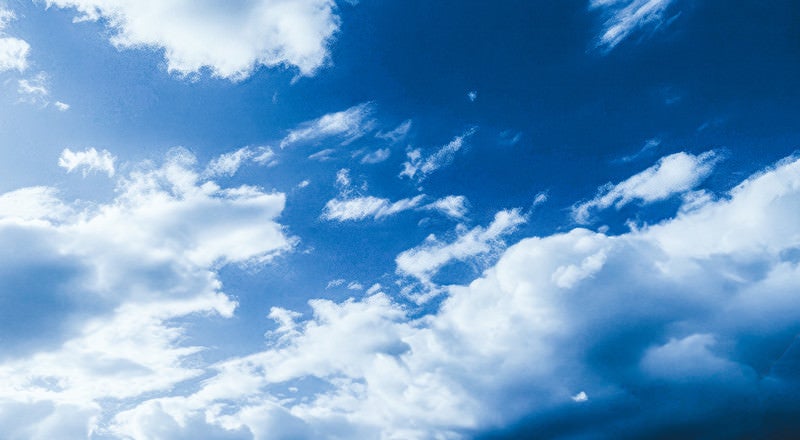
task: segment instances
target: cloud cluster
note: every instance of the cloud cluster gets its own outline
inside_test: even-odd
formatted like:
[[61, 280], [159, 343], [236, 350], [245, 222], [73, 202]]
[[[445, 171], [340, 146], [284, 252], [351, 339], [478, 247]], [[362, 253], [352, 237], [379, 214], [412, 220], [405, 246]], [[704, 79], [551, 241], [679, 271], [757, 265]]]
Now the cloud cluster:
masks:
[[800, 389], [797, 377], [786, 374], [786, 366], [798, 360], [792, 348], [800, 319], [800, 228], [794, 217], [800, 205], [800, 160], [792, 158], [743, 182], [726, 197], [651, 227], [612, 237], [580, 228], [546, 237], [525, 239], [505, 251], [497, 264], [467, 286], [453, 287], [436, 313], [413, 319], [405, 308], [382, 293], [340, 303], [312, 299], [310, 317], [275, 307], [269, 315], [277, 322], [268, 350], [215, 364], [212, 376], [187, 395], [151, 399], [116, 415], [109, 430], [120, 436], [151, 438], [169, 427], [172, 438], [196, 432], [219, 432], [220, 438], [286, 439], [291, 438], [463, 438], [510, 425], [509, 439], [536, 434], [551, 437], [639, 438], [667, 432], [692, 437], [714, 435], [748, 437], [765, 428], [761, 418], [784, 408], [797, 408], [797, 399], [774, 390]]
[[263, 0], [240, 2], [187, 2], [176, 0], [47, 0], [47, 7], [73, 8], [80, 14], [76, 20], [102, 21], [111, 31], [111, 43], [120, 48], [134, 48], [147, 47], [163, 51], [169, 71], [184, 75], [196, 74], [206, 67], [214, 76], [234, 80], [246, 79], [260, 66], [273, 67], [280, 66], [296, 68], [300, 75], [311, 76], [329, 61], [328, 47], [339, 27], [340, 21], [335, 11], [336, 6], [333, 0]]
[[591, 215], [592, 211], [605, 209], [614, 206], [618, 209], [634, 201], [639, 201], [646, 204], [666, 199], [676, 194], [686, 193], [697, 186], [713, 171], [714, 167], [721, 158], [720, 154], [713, 151], [709, 151], [698, 155], [694, 155], [682, 152], [663, 157], [653, 166], [617, 184], [608, 184], [600, 188], [596, 197], [573, 207], [573, 216], [578, 223], [588, 223]]
[[[292, 248], [294, 241], [275, 220], [284, 209], [284, 196], [248, 186], [221, 188], [214, 182], [201, 179], [193, 156], [184, 150], [173, 150], [161, 166], [144, 165], [117, 180], [117, 196], [108, 203], [67, 202], [58, 198], [57, 190], [47, 187], [23, 188], [0, 196], [0, 284], [2, 308], [0, 371], [4, 379], [0, 387], [0, 410], [5, 438], [86, 438], [97, 429], [110, 404], [150, 393], [171, 391], [175, 385], [204, 373], [194, 358], [203, 348], [185, 343], [184, 328], [174, 319], [208, 315], [231, 317], [237, 303], [223, 292], [216, 270], [224, 264], [258, 264]], [[88, 164], [103, 154], [80, 155], [73, 163]], [[6, 418], [16, 413], [29, 415], [20, 421]]]

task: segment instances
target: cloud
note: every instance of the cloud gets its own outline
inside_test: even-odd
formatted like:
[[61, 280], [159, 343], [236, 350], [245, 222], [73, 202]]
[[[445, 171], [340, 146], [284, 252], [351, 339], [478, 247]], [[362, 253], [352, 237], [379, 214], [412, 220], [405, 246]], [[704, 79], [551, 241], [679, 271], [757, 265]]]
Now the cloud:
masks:
[[455, 196], [451, 195], [437, 200], [425, 206], [424, 208], [438, 211], [454, 219], [463, 219], [468, 212], [467, 201], [466, 197], [462, 196]]
[[308, 156], [308, 159], [312, 160], [316, 160], [322, 162], [331, 161], [331, 155], [337, 151], [334, 149], [324, 149], [319, 151]]
[[16, 17], [12, 10], [7, 9], [0, 5], [0, 72], [15, 70], [19, 72], [25, 71], [28, 66], [28, 57], [30, 50], [30, 45], [25, 41], [17, 38], [4, 36], [4, 31], [10, 21], [13, 21]]
[[[56, 189], [45, 187], [23, 188], [0, 196], [0, 280], [3, 347], [0, 351], [0, 417], [6, 434], [23, 438], [88, 437], [90, 432], [102, 432], [109, 403], [174, 390], [178, 384], [204, 374], [196, 355], [205, 348], [188, 343], [182, 322], [192, 316], [231, 317], [237, 303], [223, 293], [217, 270], [225, 264], [261, 264], [292, 248], [293, 241], [275, 220], [282, 212], [286, 197], [249, 186], [222, 188], [210, 181], [201, 183], [194, 157], [184, 150], [173, 150], [162, 165], [142, 164], [128, 175], [117, 177], [117, 194], [112, 201], [94, 204], [58, 200]], [[5, 418], [14, 413], [28, 414], [27, 418]]]
[[346, 199], [333, 199], [328, 201], [323, 210], [322, 218], [326, 220], [347, 221], [363, 220], [368, 218], [379, 219], [418, 207], [425, 196], [419, 195], [412, 198], [407, 198], [392, 202], [388, 199], [369, 196], [358, 197]]
[[470, 91], [467, 93], [467, 97], [470, 102], [474, 102], [477, 100], [478, 96], [478, 92], [473, 90], [474, 91]]
[[324, 115], [319, 118], [305, 122], [295, 129], [290, 131], [280, 144], [280, 148], [284, 148], [294, 144], [313, 142], [332, 137], [345, 137], [344, 144], [351, 142], [367, 133], [374, 123], [368, 119], [373, 110], [373, 105], [369, 103], [363, 103], [341, 111]]
[[365, 155], [362, 158], [360, 162], [363, 164], [374, 164], [382, 162], [388, 159], [391, 154], [391, 149], [387, 148], [376, 150]]
[[263, 166], [273, 166], [277, 164], [274, 151], [268, 147], [260, 147], [254, 148], [248, 147], [244, 147], [237, 150], [222, 154], [210, 161], [201, 175], [206, 178], [212, 177], [233, 176], [245, 164], [250, 161]]
[[58, 110], [63, 112], [69, 110], [70, 106], [69, 104], [60, 101], [56, 101], [54, 104], [55, 106]]
[[109, 177], [113, 177], [115, 173], [115, 168], [114, 163], [116, 159], [109, 151], [103, 150], [99, 152], [94, 148], [90, 148], [83, 151], [78, 151], [74, 152], [68, 148], [62, 151], [58, 161], [59, 166], [66, 169], [68, 173], [80, 168], [84, 177], [90, 172], [105, 172]]
[[403, 169], [399, 175], [401, 177], [405, 176], [411, 179], [424, 180], [427, 176], [440, 168], [449, 164], [453, 159], [456, 153], [463, 147], [465, 140], [475, 133], [478, 130], [474, 127], [468, 130], [463, 134], [454, 138], [453, 140], [428, 157], [423, 158], [421, 150], [417, 149], [412, 150], [407, 153], [408, 160], [403, 165]]
[[[152, 432], [167, 419], [187, 428], [225, 429], [229, 435], [249, 429], [254, 438], [473, 438], [502, 426], [510, 429], [508, 438], [529, 438], [533, 433], [551, 438], [616, 437], [621, 431], [633, 439], [674, 432], [701, 438], [712, 432], [729, 437], [758, 437], [765, 412], [796, 407], [798, 398], [784, 391], [798, 387], [797, 378], [770, 366], [793, 361], [800, 314], [800, 259], [800, 227], [795, 219], [800, 200], [800, 159], [791, 158], [744, 181], [724, 198], [651, 227], [612, 237], [580, 228], [548, 236], [527, 238], [507, 249], [495, 265], [466, 286], [453, 286], [437, 311], [416, 318], [403, 306], [381, 293], [337, 303], [327, 300], [310, 300], [311, 314], [307, 317], [280, 308], [269, 313], [280, 325], [268, 335], [269, 349], [217, 363], [199, 389], [180, 397], [157, 397], [115, 415], [113, 430], [118, 436]], [[564, 284], [557, 275], [572, 266], [593, 274]], [[295, 390], [290, 396], [279, 391], [288, 385]]]
[[501, 238], [514, 230], [526, 220], [519, 214], [518, 210], [505, 210], [497, 213], [489, 226], [485, 228], [478, 226], [470, 230], [461, 230], [457, 238], [449, 243], [440, 241], [433, 235], [429, 236], [423, 244], [403, 252], [396, 258], [397, 269], [398, 273], [416, 278], [425, 285], [432, 285], [431, 278], [444, 266], [452, 261], [462, 261], [481, 254], [485, 254], [497, 249], [503, 245]]
[[601, 9], [606, 18], [601, 34], [598, 36], [596, 46], [605, 51], [610, 51], [637, 30], [647, 27], [659, 28], [664, 22], [664, 16], [667, 10], [674, 0], [590, 0], [590, 9], [594, 10]]
[[408, 134], [412, 126], [412, 120], [406, 120], [391, 131], [385, 132], [379, 131], [375, 136], [376, 138], [383, 139], [387, 140], [393, 143], [399, 142], [405, 138]]
[[49, 93], [47, 82], [47, 77], [43, 71], [34, 76], [29, 78], [24, 78], [17, 81], [18, 87], [18, 93], [20, 96], [20, 102], [25, 102], [36, 105], [47, 106], [49, 103], [48, 97]]
[[58, 199], [57, 192], [54, 188], [42, 186], [23, 188], [9, 192], [0, 195], [0, 218], [24, 220], [27, 221], [39, 219], [43, 219], [49, 221], [55, 221], [68, 213], [70, 209]]
[[[800, 159], [791, 157], [743, 181], [724, 197], [707, 201], [658, 224], [615, 236], [581, 229], [525, 239], [504, 250], [497, 263], [467, 285], [449, 287], [441, 304], [423, 314], [379, 292], [347, 301], [310, 300], [309, 315], [274, 307], [268, 315], [276, 321], [263, 350], [205, 365], [176, 318], [189, 314], [230, 316], [236, 304], [221, 291], [212, 261], [241, 261], [286, 247], [285, 235], [253, 240], [264, 231], [281, 231], [273, 222], [282, 210], [283, 198], [246, 187], [223, 189], [207, 182], [201, 185], [187, 153], [179, 151], [157, 169], [141, 169], [125, 179], [115, 200], [74, 218], [65, 213], [60, 225], [46, 220], [0, 219], [0, 243], [2, 265], [44, 263], [43, 256], [71, 262], [72, 281], [46, 286], [46, 292], [80, 289], [77, 298], [112, 299], [107, 311], [83, 320], [53, 348], [0, 360], [0, 417], [5, 433], [24, 438], [59, 435], [123, 438], [370, 438], [473, 438], [500, 428], [510, 429], [508, 438], [549, 437], [647, 438], [677, 432], [689, 437], [759, 437], [767, 414], [797, 408], [799, 383], [793, 372], [798, 359], [796, 335], [800, 328], [800, 226], [795, 218], [800, 204]], [[509, 211], [482, 232], [495, 235], [513, 222]], [[562, 282], [572, 267], [582, 275]], [[206, 258], [195, 257], [197, 247], [206, 247]]]
[[212, 177], [215, 176], [231, 176], [235, 174], [243, 163], [254, 156], [254, 152], [246, 147], [229, 153], [225, 153], [212, 160], [208, 165], [204, 173], [204, 175]]
[[295, 68], [302, 76], [311, 76], [329, 61], [328, 47], [339, 28], [340, 21], [335, 12], [335, 3], [331, 0], [261, 0], [232, 3], [187, 3], [177, 0], [46, 0], [47, 7], [74, 8], [79, 14], [76, 21], [90, 20], [103, 22], [110, 29], [110, 41], [117, 48], [150, 48], [163, 51], [169, 71], [182, 75], [196, 74], [206, 67], [214, 76], [236, 81], [245, 79], [261, 66]]
[[581, 203], [573, 207], [573, 216], [578, 223], [588, 223], [592, 211], [605, 209], [614, 206], [618, 209], [632, 202], [637, 200], [643, 203], [650, 203], [666, 199], [673, 195], [687, 192], [701, 183], [711, 172], [718, 161], [722, 159], [719, 153], [709, 151], [696, 156], [688, 153], [682, 152], [663, 157], [653, 166], [617, 184], [608, 184], [600, 188], [596, 197], [589, 201]]
[[17, 38], [9, 37], [0, 38], [0, 72], [15, 70], [22, 72], [26, 70], [28, 65], [27, 59], [30, 49], [29, 44], [25, 41]]

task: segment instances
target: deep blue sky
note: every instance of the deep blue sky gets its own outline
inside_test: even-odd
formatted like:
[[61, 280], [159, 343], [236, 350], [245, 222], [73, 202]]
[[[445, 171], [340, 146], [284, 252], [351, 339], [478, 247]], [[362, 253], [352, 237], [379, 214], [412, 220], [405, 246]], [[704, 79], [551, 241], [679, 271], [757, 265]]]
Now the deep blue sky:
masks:
[[[800, 430], [788, 416], [798, 408], [795, 336], [800, 247], [797, 160], [800, 132], [800, 6], [796, 1], [579, 0], [549, 1], [253, 1], [237, 4], [76, 0], [0, 1], [0, 320], [0, 373], [15, 378], [0, 394], [0, 423], [13, 438], [190, 438], [198, 432], [217, 438], [787, 438]], [[242, 384], [247, 392], [212, 388], [216, 380]], [[226, 169], [218, 165], [238, 151], [240, 161]], [[40, 407], [21, 425], [13, 416]], [[93, 380], [112, 391], [90, 391]], [[616, 28], [622, 37], [603, 40]]]

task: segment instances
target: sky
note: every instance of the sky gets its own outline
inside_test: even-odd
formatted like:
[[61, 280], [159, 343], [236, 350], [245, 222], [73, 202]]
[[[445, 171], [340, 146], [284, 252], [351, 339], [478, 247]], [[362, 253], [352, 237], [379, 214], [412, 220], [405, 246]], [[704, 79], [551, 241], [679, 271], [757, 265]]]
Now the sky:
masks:
[[782, 439], [800, 436], [800, 165], [800, 7], [796, 1], [648, 0], [479, 1], [271, 0], [210, 1], [150, 0], [0, 0], [0, 430], [4, 439], [343, 439], [422, 440], [736, 438]]

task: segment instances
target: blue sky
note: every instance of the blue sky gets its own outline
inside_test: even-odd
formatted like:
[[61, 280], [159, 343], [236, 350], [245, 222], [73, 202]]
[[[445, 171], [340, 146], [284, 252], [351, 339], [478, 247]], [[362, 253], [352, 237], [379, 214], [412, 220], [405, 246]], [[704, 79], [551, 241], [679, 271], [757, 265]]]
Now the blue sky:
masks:
[[800, 7], [793, 1], [642, 0], [472, 1], [269, 0], [185, 2], [174, 0], [7, 0], [0, 2], [0, 382], [0, 428], [8, 439], [244, 439], [791, 438], [799, 435], [800, 347], [800, 155]]

